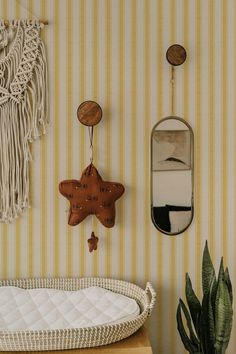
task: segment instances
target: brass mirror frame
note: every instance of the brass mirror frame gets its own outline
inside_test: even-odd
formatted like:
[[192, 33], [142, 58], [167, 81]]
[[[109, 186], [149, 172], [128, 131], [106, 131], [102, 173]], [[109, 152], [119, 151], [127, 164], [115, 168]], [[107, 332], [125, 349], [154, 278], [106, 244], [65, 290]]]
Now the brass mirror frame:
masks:
[[[173, 236], [181, 234], [185, 232], [191, 224], [193, 220], [194, 216], [194, 135], [193, 130], [189, 123], [184, 120], [184, 119], [177, 116], [169, 116], [164, 118], [163, 118], [154, 125], [151, 132], [151, 150], [150, 177], [150, 181], [151, 189], [150, 187], [151, 197], [151, 217], [153, 225], [162, 233], [167, 235], [169, 236]], [[184, 229], [183, 229], [179, 232], [168, 232], [161, 229], [156, 223], [153, 214], [153, 182], [152, 178], [153, 174], [152, 168], [153, 160], [153, 134], [156, 129], [156, 127], [165, 121], [169, 120], [173, 120], [171, 119], [177, 120], [181, 122], [187, 126], [190, 132], [191, 138], [191, 143], [190, 147], [191, 149], [190, 153], [191, 161], [191, 180], [192, 184], [191, 205], [191, 217], [189, 222]]]

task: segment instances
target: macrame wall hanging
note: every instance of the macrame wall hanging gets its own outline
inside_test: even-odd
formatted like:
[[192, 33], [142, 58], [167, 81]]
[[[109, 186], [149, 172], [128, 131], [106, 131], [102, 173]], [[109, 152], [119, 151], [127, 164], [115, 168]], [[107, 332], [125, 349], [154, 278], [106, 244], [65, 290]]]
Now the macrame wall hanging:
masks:
[[12, 20], [7, 24], [2, 19], [0, 22], [0, 221], [5, 222], [10, 222], [25, 210], [29, 205], [29, 162], [31, 158], [29, 143], [36, 139], [46, 132], [46, 128], [49, 122], [48, 117], [47, 76], [46, 58], [44, 45], [40, 37], [40, 31], [43, 26], [42, 21], [32, 20]]
[[[72, 226], [78, 225], [80, 223], [89, 215], [95, 215], [98, 219], [105, 227], [110, 228], [114, 226], [115, 222], [115, 201], [121, 197], [125, 190], [123, 185], [119, 183], [103, 181], [101, 177], [93, 163], [93, 133], [94, 125], [98, 124], [102, 117], [102, 111], [100, 106], [96, 102], [90, 101], [85, 101], [79, 107], [77, 113], [79, 121], [88, 127], [91, 153], [90, 163], [83, 172], [80, 180], [64, 180], [59, 185], [59, 192], [70, 201], [70, 207], [68, 224]], [[90, 252], [97, 249], [97, 245], [98, 239], [92, 231], [91, 237], [88, 241]]]

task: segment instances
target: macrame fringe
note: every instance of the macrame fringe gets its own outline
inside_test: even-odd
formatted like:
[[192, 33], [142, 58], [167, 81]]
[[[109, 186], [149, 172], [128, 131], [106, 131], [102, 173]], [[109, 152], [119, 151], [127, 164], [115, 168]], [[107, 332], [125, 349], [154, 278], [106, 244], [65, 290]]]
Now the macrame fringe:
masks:
[[[40, 23], [36, 21], [34, 23], [20, 20], [22, 21], [12, 21], [11, 25], [17, 27], [17, 31], [15, 40], [6, 57], [0, 60], [0, 221], [5, 222], [10, 222], [25, 210], [29, 205], [29, 162], [31, 158], [29, 143], [46, 133], [46, 129], [49, 122], [48, 117], [47, 74], [46, 57], [44, 45], [39, 36]], [[2, 20], [0, 22], [0, 30], [5, 31]], [[22, 36], [18, 36], [19, 32], [24, 32], [24, 41]], [[29, 43], [27, 48], [27, 39]]]

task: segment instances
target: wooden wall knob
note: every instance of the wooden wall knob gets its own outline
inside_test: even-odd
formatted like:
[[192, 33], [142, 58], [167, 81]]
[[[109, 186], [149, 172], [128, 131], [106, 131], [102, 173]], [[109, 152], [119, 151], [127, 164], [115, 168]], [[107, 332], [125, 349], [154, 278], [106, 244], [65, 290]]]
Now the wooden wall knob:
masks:
[[187, 56], [186, 51], [184, 47], [178, 44], [173, 44], [175, 45], [170, 46], [167, 51], [166, 54], [166, 58], [168, 62], [172, 65], [177, 66], [183, 64], [185, 61]]
[[78, 106], [77, 114], [78, 120], [83, 124], [87, 126], [93, 126], [99, 123], [102, 117], [102, 110], [100, 106], [96, 102], [92, 101], [86, 101], [82, 103], [81, 103], [79, 107]]

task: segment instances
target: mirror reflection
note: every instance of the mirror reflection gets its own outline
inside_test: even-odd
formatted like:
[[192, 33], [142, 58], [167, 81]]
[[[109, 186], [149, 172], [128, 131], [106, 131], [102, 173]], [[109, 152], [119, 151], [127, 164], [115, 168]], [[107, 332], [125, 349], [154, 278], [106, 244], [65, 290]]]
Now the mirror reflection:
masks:
[[184, 232], [191, 222], [193, 217], [193, 132], [190, 126], [183, 119], [176, 117], [166, 117], [154, 126], [151, 136], [151, 210], [153, 223], [159, 231], [169, 235], [174, 235]]

